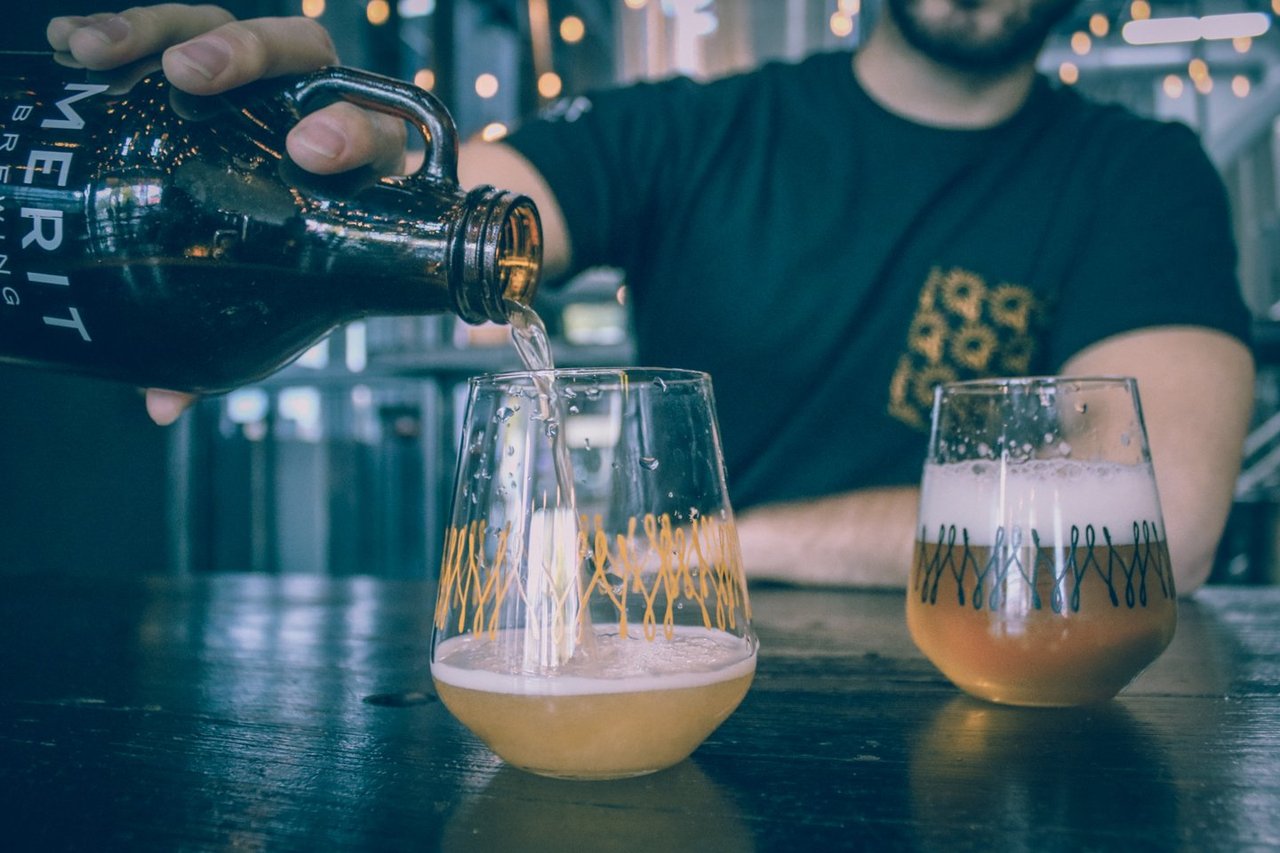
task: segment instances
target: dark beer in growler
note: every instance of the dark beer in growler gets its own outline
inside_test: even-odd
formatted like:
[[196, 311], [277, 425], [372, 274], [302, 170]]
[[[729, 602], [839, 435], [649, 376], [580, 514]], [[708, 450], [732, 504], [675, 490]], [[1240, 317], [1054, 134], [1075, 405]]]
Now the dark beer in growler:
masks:
[[[60, 55], [0, 52], [0, 362], [35, 365], [183, 391], [217, 392], [261, 378], [283, 366], [341, 322], [369, 315], [454, 313], [469, 322], [506, 321], [506, 301], [530, 302], [542, 260], [538, 213], [527, 198], [487, 186], [464, 191], [457, 184], [457, 134], [449, 115], [433, 96], [410, 85], [351, 69], [327, 67], [304, 77], [262, 82], [216, 97], [193, 97], [171, 87], [155, 63], [106, 74], [70, 67]], [[423, 167], [410, 176], [385, 178], [359, 172], [325, 178], [303, 172], [285, 154], [285, 135], [304, 113], [337, 98], [407, 119], [428, 143]]]

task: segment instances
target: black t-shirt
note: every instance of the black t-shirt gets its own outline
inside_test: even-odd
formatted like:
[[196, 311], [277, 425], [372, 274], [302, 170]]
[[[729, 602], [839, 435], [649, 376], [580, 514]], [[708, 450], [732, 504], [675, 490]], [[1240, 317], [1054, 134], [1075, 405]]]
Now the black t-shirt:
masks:
[[828, 53], [703, 84], [681, 78], [568, 100], [555, 113], [521, 128], [506, 140], [541, 171], [564, 210], [576, 269], [607, 264], [624, 268], [632, 302], [638, 358], [642, 364], [703, 369], [713, 377], [732, 496], [736, 508], [872, 486], [918, 482], [934, 384], [951, 379], [1056, 372], [1071, 355], [1107, 336], [1150, 325], [1200, 325], [1246, 338], [1249, 320], [1235, 277], [1235, 255], [1224, 188], [1193, 133], [1182, 125], [1140, 118], [1118, 107], [1093, 104], [1040, 78], [1025, 107], [1003, 125], [983, 130], [942, 129], [915, 124], [881, 108], [855, 82], [851, 53]]

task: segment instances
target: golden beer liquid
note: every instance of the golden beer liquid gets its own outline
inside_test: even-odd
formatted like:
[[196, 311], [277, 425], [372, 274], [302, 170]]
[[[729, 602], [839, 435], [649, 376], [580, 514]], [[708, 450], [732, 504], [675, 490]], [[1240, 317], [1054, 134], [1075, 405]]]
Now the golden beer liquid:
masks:
[[[1145, 604], [1136, 592], [1133, 604], [1127, 603], [1123, 573], [1112, 572], [1110, 584], [1101, 572], [1089, 569], [1077, 580], [1073, 572], [1057, 578], [1051, 570], [1035, 574], [1035, 591], [1020, 573], [1004, 581], [998, 606], [990, 606], [991, 583], [980, 589], [981, 607], [973, 607], [975, 575], [963, 572], [959, 581], [951, 571], [929, 573], [925, 567], [937, 565], [939, 544], [917, 542], [905, 612], [911, 636], [923, 653], [958, 687], [979, 698], [1002, 703], [1038, 706], [1088, 705], [1110, 699], [1159, 656], [1172, 639], [1176, 625], [1176, 601], [1170, 581], [1167, 595], [1155, 576], [1133, 577], [1133, 585], [1146, 584]], [[1137, 545], [1076, 548], [1076, 566], [1093, 557], [1097, 566], [1132, 564]], [[1164, 568], [1170, 565], [1165, 541], [1154, 541], [1141, 547]], [[987, 566], [992, 548], [968, 546], [976, 565]], [[921, 590], [937, 579], [934, 603]], [[1034, 565], [1031, 549], [1025, 547], [1021, 565]], [[1054, 586], [1059, 588], [1058, 609], [1053, 606]], [[964, 584], [963, 605], [956, 590]], [[1078, 584], [1078, 607], [1071, 601]]]
[[[438, 660], [431, 669], [438, 696], [453, 715], [509, 764], [536, 774], [568, 779], [609, 779], [642, 775], [669, 767], [688, 757], [739, 705], [753, 681], [756, 660], [753, 648], [748, 658], [717, 664], [715, 669], [672, 672], [624, 677], [511, 675], [451, 666]], [[438, 658], [447, 662], [449, 651], [446, 646]]]

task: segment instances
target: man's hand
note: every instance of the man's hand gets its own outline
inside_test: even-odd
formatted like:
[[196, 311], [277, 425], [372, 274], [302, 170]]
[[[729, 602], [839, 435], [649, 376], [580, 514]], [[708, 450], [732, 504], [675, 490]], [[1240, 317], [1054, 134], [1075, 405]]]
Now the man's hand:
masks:
[[[164, 72], [173, 85], [192, 94], [213, 95], [261, 78], [303, 73], [338, 61], [330, 35], [316, 21], [299, 17], [236, 21], [228, 11], [209, 5], [166, 4], [134, 8], [121, 13], [53, 18], [46, 31], [52, 48], [68, 52], [90, 69], [109, 69], [161, 52]], [[297, 164], [315, 173], [330, 174], [368, 165], [388, 175], [403, 170], [406, 130], [402, 120], [340, 102], [306, 116], [287, 137], [288, 152]]]
[[[55, 50], [68, 52], [88, 69], [108, 70], [162, 52], [164, 74], [175, 87], [194, 94], [216, 94], [261, 78], [303, 73], [338, 62], [330, 36], [319, 24], [307, 18], [265, 18], [239, 22], [227, 11], [212, 5], [171, 4], [129, 9], [120, 13], [54, 18], [47, 27], [47, 40]], [[297, 164], [315, 173], [330, 174], [368, 165], [388, 175], [403, 171], [406, 134], [403, 120], [340, 102], [306, 116], [287, 135], [287, 152]], [[146, 409], [159, 425], [171, 424], [195, 398], [189, 395], [148, 388]]]

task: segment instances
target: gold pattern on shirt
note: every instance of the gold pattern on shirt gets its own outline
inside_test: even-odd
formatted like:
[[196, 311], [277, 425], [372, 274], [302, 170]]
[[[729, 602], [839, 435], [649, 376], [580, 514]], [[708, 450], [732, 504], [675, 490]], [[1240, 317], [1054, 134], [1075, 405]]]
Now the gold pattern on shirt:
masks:
[[920, 293], [917, 308], [908, 329], [906, 344], [890, 382], [889, 414], [900, 421], [923, 431], [928, 428], [934, 386], [943, 382], [996, 376], [1023, 375], [1029, 370], [1035, 351], [1037, 326], [1043, 310], [1033, 291], [1022, 285], [1004, 282], [989, 285], [980, 274], [960, 268], [944, 269], [932, 268]]

